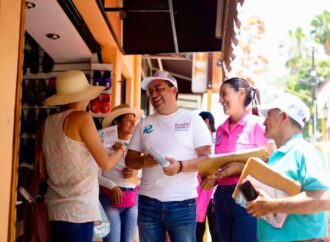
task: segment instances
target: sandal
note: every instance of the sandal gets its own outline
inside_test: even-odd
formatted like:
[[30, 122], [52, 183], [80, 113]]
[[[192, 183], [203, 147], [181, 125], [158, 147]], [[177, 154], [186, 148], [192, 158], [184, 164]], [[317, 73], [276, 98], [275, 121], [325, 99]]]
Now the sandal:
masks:
[[43, 79], [39, 79], [41, 80], [38, 80], [36, 88], [36, 104], [39, 106], [43, 106], [44, 102], [46, 98], [47, 85], [45, 80]]
[[29, 80], [27, 85], [26, 88], [26, 93], [27, 105], [31, 107], [34, 107], [36, 104], [36, 99], [35, 95], [36, 91], [36, 84], [35, 80]]
[[103, 77], [102, 79], [103, 83], [102, 83], [104, 87], [105, 85], [105, 90], [109, 90], [111, 87], [112, 86], [111, 73], [110, 71], [104, 71]]
[[36, 113], [35, 109], [29, 109], [27, 114], [26, 117], [25, 124], [25, 128], [26, 134], [30, 136], [30, 135], [34, 135], [36, 132], [37, 127], [36, 118]]
[[108, 111], [109, 113], [111, 109], [110, 100], [110, 95], [108, 94], [102, 94], [102, 99], [101, 112], [104, 114], [108, 113]]
[[94, 86], [98, 86], [102, 85], [102, 76], [100, 71], [98, 70], [94, 70], [93, 77], [93, 84]]
[[99, 113], [101, 109], [101, 105], [100, 100], [98, 95], [96, 98], [90, 101], [91, 111], [94, 113]]

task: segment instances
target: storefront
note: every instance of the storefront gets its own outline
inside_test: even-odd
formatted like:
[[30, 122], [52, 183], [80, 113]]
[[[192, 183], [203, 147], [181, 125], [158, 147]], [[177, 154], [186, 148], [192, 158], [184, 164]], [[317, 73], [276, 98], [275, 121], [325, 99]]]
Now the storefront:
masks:
[[[22, 100], [22, 94], [27, 94], [22, 89], [24, 85], [24, 80], [37, 80], [46, 79], [47, 86], [52, 75], [66, 69], [82, 68], [93, 78], [94, 71], [100, 66], [96, 64], [111, 64], [101, 69], [102, 75], [109, 66], [112, 75], [110, 107], [125, 102], [134, 107], [141, 107], [141, 90], [140, 86], [142, 70], [142, 58], [140, 54], [149, 53], [169, 52], [173, 47], [173, 52], [218, 51], [223, 50], [222, 61], [229, 66], [231, 59], [231, 47], [227, 50], [224, 45], [231, 45], [234, 21], [237, 21], [236, 1], [232, 5], [230, 1], [223, 1], [221, 20], [221, 26], [219, 42], [214, 42], [214, 49], [201, 49], [197, 46], [189, 46], [183, 41], [193, 42], [190, 36], [186, 40], [176, 36], [169, 37], [179, 42], [164, 42], [164, 49], [152, 44], [153, 40], [145, 43], [150, 37], [146, 36], [142, 41], [137, 41], [135, 47], [133, 39], [140, 36], [131, 36], [126, 43], [126, 53], [123, 47], [121, 40], [125, 39], [122, 34], [123, 28], [121, 24], [123, 20], [123, 6], [118, 5], [122, 1], [115, 1], [117, 5], [111, 5], [110, 1], [57, 1], [53, 0], [45, 1], [38, 0], [26, 2], [18, 0], [0, 1], [0, 48], [1, 57], [0, 88], [1, 92], [0, 101], [0, 150], [2, 166], [0, 170], [0, 215], [0, 241], [15, 241], [16, 235], [20, 233], [16, 220], [17, 214], [16, 206], [17, 198], [18, 170], [20, 166], [19, 157], [21, 134], [21, 115], [27, 115], [28, 111], [24, 109], [26, 105]], [[46, 2], [47, 7], [56, 4], [57, 8], [68, 2], [74, 7], [99, 46], [98, 50], [89, 47], [90, 55], [86, 60], [61, 60], [56, 57], [51, 74], [41, 72], [29, 74], [23, 73], [24, 52], [26, 48], [25, 31], [29, 32], [40, 46], [41, 53], [48, 53], [52, 56], [51, 52], [66, 54], [64, 50], [43, 43], [38, 36], [38, 31], [45, 23], [49, 24], [51, 16], [44, 13], [49, 19], [41, 19], [35, 23], [29, 14]], [[166, 12], [172, 19], [174, 11], [165, 3], [166, 11], [156, 9], [150, 16], [156, 17], [155, 12]], [[138, 12], [131, 9], [126, 9], [126, 20]], [[144, 18], [145, 9], [140, 9], [139, 16], [135, 15], [135, 19]], [[173, 22], [169, 22], [173, 29], [169, 30], [169, 34], [176, 34], [173, 27]], [[104, 9], [108, 8], [107, 14], [99, 9], [102, 2]], [[36, 6], [31, 8], [25, 7], [32, 3]], [[208, 46], [202, 38], [199, 43]], [[56, 7], [48, 7], [48, 11], [52, 11]], [[215, 7], [218, 1], [212, 1]], [[37, 112], [43, 107], [36, 107]], [[190, 12], [196, 11], [191, 7]], [[142, 47], [136, 48], [139, 43]], [[157, 15], [162, 20], [163, 16]], [[165, 29], [161, 26], [158, 30]], [[182, 6], [175, 7], [184, 9]], [[150, 17], [148, 21], [153, 21]], [[200, 26], [201, 30], [205, 26]]]

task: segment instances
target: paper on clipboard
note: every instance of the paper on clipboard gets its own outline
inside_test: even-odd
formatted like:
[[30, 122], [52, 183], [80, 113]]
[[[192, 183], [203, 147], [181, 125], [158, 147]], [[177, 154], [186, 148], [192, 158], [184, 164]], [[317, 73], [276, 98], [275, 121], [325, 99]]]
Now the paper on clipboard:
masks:
[[[236, 187], [232, 196], [239, 205], [245, 207], [245, 201], [243, 197], [239, 191], [239, 187], [246, 179], [250, 181], [255, 187], [261, 189], [268, 194], [271, 198], [281, 198], [297, 194], [301, 191], [301, 187], [298, 182], [275, 171], [268, 166], [261, 160], [255, 157], [251, 157], [247, 162], [242, 172], [238, 183]], [[281, 228], [284, 224], [288, 215], [284, 213], [278, 213], [276, 214], [269, 214], [260, 218], [265, 220], [275, 228]]]
[[[246, 176], [246, 180], [248, 180], [252, 183], [254, 187], [261, 189], [266, 193], [272, 198], [281, 198], [289, 196], [284, 192], [273, 187], [267, 185], [250, 175]], [[280, 228], [283, 227], [288, 215], [285, 213], [277, 213], [273, 214], [268, 214], [264, 216], [260, 217], [269, 223], [271, 225], [276, 228]], [[237, 203], [243, 207], [245, 207], [246, 203], [246, 201], [243, 195], [239, 192], [237, 197], [236, 199], [236, 203]]]
[[118, 142], [118, 136], [117, 125], [115, 125], [99, 130], [98, 132], [101, 138], [103, 143], [106, 148], [110, 148], [117, 140]]
[[258, 148], [254, 149], [249, 149], [235, 152], [222, 154], [210, 155], [208, 159], [198, 161], [197, 163], [198, 169], [199, 174], [203, 177], [208, 174], [212, 174], [218, 170], [222, 167], [231, 162], [241, 162], [245, 163], [251, 157], [257, 157], [263, 160], [267, 160], [268, 159], [268, 155], [265, 149], [261, 148]]
[[289, 196], [298, 194], [301, 190], [301, 185], [297, 182], [288, 177], [283, 175], [280, 173], [275, 171], [268, 166], [264, 161], [259, 158], [255, 157], [251, 157], [247, 162], [241, 174], [240, 178], [236, 187], [233, 193], [232, 197], [236, 200], [239, 192], [239, 186], [246, 178], [249, 175], [269, 186], [284, 192]]

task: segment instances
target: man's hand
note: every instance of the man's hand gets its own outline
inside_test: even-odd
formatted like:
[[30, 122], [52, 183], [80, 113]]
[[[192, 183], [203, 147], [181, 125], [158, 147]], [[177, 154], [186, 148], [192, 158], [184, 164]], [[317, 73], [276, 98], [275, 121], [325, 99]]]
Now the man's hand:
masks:
[[269, 197], [267, 193], [260, 189], [257, 189], [258, 194], [259, 193], [258, 197], [254, 200], [246, 203], [246, 208], [247, 212], [253, 216], [258, 217], [264, 216], [269, 214], [274, 213], [275, 200], [270, 197]]
[[122, 192], [120, 188], [118, 187], [120, 186], [116, 186], [110, 190], [110, 199], [112, 203], [112, 204], [116, 204], [122, 202]]
[[146, 154], [142, 156], [143, 162], [143, 167], [151, 168], [152, 167], [159, 164], [157, 162], [151, 155], [147, 154]]
[[205, 190], [209, 190], [215, 186], [219, 177], [219, 172], [216, 172], [212, 174], [202, 178], [201, 185], [201, 187]]
[[219, 177], [220, 179], [223, 178], [230, 176], [237, 175], [241, 173], [243, 169], [245, 164], [241, 162], [232, 162], [223, 167], [221, 169], [219, 172]]
[[122, 172], [124, 179], [128, 179], [132, 177], [137, 175], [137, 170], [129, 169], [131, 168], [124, 167], [122, 170]]
[[179, 168], [180, 170], [180, 165], [178, 161], [174, 159], [169, 157], [165, 157], [165, 158], [168, 162], [169, 160], [170, 166], [166, 167], [163, 168], [164, 173], [169, 176], [172, 176], [178, 174]]

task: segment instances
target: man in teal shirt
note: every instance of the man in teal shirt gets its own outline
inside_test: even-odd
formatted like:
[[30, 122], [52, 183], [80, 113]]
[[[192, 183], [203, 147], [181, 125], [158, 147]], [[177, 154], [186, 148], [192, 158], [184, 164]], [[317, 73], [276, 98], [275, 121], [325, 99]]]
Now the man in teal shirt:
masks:
[[287, 213], [288, 216], [282, 228], [273, 228], [265, 219], [258, 218], [258, 240], [267, 242], [276, 241], [315, 241], [324, 241], [321, 239], [327, 236], [328, 224], [328, 218], [326, 210], [329, 209], [330, 203], [329, 195], [330, 183], [329, 174], [319, 152], [314, 146], [303, 139], [302, 133], [302, 129], [310, 116], [309, 108], [296, 96], [290, 94], [286, 94], [281, 97], [273, 104], [261, 107], [261, 113], [267, 117], [264, 123], [266, 127], [265, 132], [266, 137], [274, 140], [278, 148], [270, 157], [268, 165], [275, 170], [297, 181], [301, 184], [302, 191], [298, 195], [285, 198], [277, 199], [270, 198], [266, 193], [260, 190], [258, 198], [253, 201], [247, 203], [246, 207], [248, 212], [253, 215], [259, 217], [269, 214], [283, 213]]

